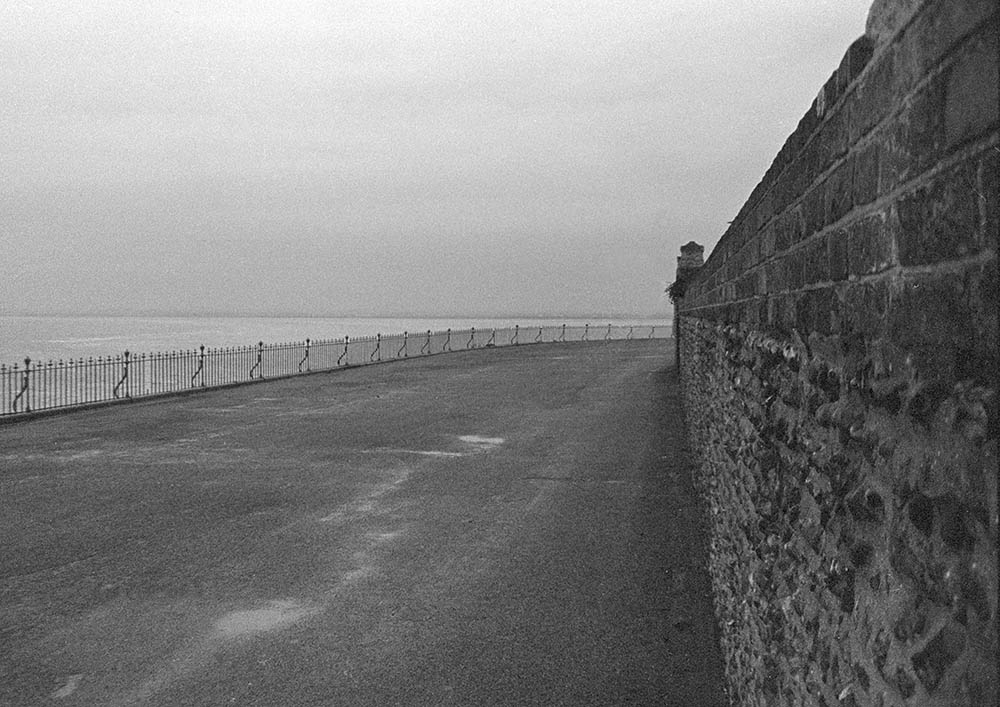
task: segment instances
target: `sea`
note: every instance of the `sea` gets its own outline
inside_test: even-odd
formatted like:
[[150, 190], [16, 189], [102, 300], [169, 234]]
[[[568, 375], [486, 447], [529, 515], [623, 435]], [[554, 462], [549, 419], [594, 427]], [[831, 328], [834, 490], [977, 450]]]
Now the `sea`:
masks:
[[474, 328], [485, 331], [519, 325], [522, 329], [566, 325], [571, 327], [589, 324], [598, 332], [606, 325], [635, 327], [637, 337], [646, 335], [654, 326], [658, 337], [671, 327], [668, 318], [522, 318], [362, 317], [260, 317], [238, 316], [99, 316], [19, 315], [0, 317], [0, 364], [23, 364], [25, 357], [35, 362], [66, 360], [122, 354], [126, 350], [135, 353], [165, 352], [197, 349], [201, 345], [212, 347], [295, 342], [352, 337], [433, 331]]

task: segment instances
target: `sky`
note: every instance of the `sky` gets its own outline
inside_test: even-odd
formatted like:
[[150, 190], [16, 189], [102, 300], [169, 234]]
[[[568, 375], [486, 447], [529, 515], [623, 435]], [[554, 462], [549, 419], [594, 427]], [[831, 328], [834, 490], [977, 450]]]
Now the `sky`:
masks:
[[863, 34], [869, 0], [533, 0], [522, 2], [243, 0], [6, 0], [0, 7], [0, 313], [438, 316], [661, 315], [671, 311], [663, 290], [673, 277], [679, 246], [693, 239], [711, 250], [854, 39]]

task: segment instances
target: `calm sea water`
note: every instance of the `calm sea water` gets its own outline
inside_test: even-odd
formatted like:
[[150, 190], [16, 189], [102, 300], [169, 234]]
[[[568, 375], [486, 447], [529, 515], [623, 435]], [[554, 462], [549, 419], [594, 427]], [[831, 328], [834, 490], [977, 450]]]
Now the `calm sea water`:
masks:
[[150, 352], [194, 349], [201, 345], [209, 347], [302, 341], [307, 338], [314, 340], [409, 332], [423, 332], [427, 330], [466, 329], [473, 326], [484, 330], [519, 325], [523, 328], [560, 325], [577, 326], [637, 325], [636, 335], [649, 333], [645, 327], [657, 326], [660, 336], [668, 326], [667, 319], [607, 319], [603, 320], [559, 319], [361, 318], [198, 317], [66, 316], [0, 316], [0, 364], [22, 363], [26, 356], [38, 361], [105, 356], [125, 352]]

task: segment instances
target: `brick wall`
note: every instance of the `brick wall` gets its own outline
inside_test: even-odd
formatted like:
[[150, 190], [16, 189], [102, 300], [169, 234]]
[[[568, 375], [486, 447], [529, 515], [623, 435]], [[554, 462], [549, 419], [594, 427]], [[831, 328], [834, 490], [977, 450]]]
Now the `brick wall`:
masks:
[[683, 385], [690, 434], [712, 520], [711, 568], [732, 697], [738, 705], [997, 705], [997, 506], [998, 272], [998, 6], [995, 0], [881, 0], [872, 8], [868, 30], [850, 49], [677, 304]]

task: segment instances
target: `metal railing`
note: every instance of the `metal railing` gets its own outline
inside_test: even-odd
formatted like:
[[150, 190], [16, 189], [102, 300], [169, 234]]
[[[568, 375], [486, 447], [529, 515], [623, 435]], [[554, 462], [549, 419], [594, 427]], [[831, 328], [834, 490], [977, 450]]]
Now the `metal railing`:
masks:
[[608, 326], [554, 326], [432, 331], [323, 340], [241, 346], [193, 349], [150, 353], [125, 352], [120, 355], [39, 363], [25, 358], [23, 365], [0, 365], [0, 417], [121, 400], [151, 397], [202, 388], [210, 388], [327, 370], [465, 350], [555, 342], [625, 340], [647, 338], [670, 338], [670, 325], [646, 326]]

